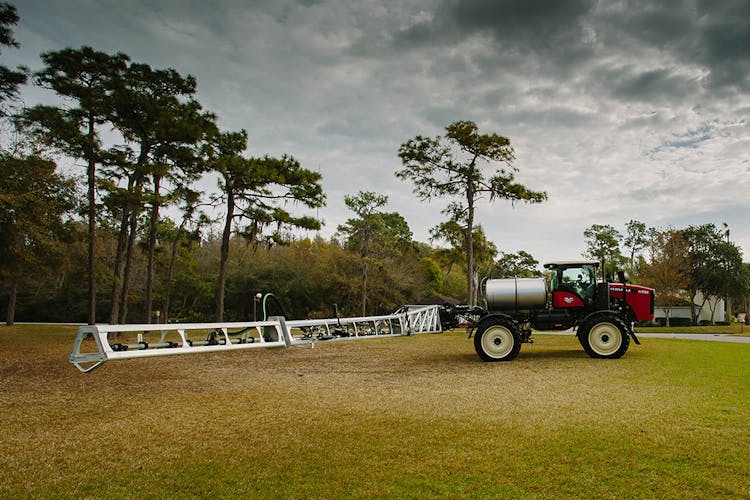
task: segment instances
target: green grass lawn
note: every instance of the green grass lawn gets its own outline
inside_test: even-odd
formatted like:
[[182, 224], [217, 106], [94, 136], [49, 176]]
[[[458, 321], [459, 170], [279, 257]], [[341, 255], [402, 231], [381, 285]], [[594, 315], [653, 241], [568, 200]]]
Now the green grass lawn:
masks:
[[265, 498], [338, 497], [576, 497], [705, 498], [750, 496], [750, 431], [750, 345], [645, 338], [620, 360], [597, 360], [587, 357], [573, 336], [535, 335], [535, 344], [524, 345], [518, 358], [510, 363], [481, 363], [463, 333], [317, 344], [315, 348], [292, 348], [273, 352], [260, 350], [109, 362], [87, 375], [67, 363], [75, 331], [73, 327], [0, 327], [0, 497], [256, 497]]

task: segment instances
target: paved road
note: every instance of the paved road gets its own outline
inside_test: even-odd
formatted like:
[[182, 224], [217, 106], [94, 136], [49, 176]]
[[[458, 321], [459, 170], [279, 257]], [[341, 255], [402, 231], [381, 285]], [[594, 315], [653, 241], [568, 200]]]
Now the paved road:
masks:
[[[635, 333], [639, 339], [657, 338], [695, 340], [750, 344], [750, 336], [745, 336], [726, 334], [708, 334], [686, 333]], [[572, 330], [560, 331], [546, 331], [534, 332], [539, 334], [560, 335], [576, 335]]]
[[685, 333], [636, 333], [639, 339], [648, 338], [670, 338], [692, 340], [715, 341], [719, 342], [742, 343], [750, 344], [750, 337], [737, 335], [725, 334], [707, 334]]

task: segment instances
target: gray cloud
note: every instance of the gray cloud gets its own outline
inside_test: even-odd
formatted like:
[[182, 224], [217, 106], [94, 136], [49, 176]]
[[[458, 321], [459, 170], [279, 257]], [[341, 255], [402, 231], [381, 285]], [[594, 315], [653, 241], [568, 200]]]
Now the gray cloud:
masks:
[[447, 43], [453, 43], [458, 39], [480, 34], [489, 34], [500, 44], [516, 50], [531, 50], [542, 52], [553, 50], [562, 43], [566, 44], [578, 42], [585, 37], [582, 21], [586, 14], [590, 12], [595, 3], [590, 0], [562, 0], [555, 2], [540, 0], [450, 0], [435, 6], [431, 16], [426, 16], [402, 32], [398, 39], [402, 43], [413, 43], [422, 44], [433, 43], [437, 40]]
[[638, 100], [646, 102], [671, 101], [681, 101], [690, 96], [700, 92], [700, 86], [696, 80], [685, 75], [681, 75], [668, 67], [637, 72], [636, 74], [621, 74], [617, 81], [611, 82], [613, 95], [624, 100]]
[[[750, 112], [750, 17], [746, 0], [702, 1], [485, 0], [385, 0], [381, 2], [265, 0], [159, 0], [122, 3], [111, 0], [24, 1], [18, 5], [21, 21], [16, 32], [22, 50], [2, 52], [4, 64], [40, 67], [39, 52], [86, 44], [108, 52], [123, 51], [135, 60], [197, 76], [200, 103], [217, 114], [224, 129], [248, 129], [251, 155], [289, 153], [323, 174], [329, 205], [321, 211], [328, 235], [349, 216], [342, 197], [362, 189], [379, 191], [390, 195], [390, 208], [405, 215], [418, 239], [427, 240], [429, 227], [438, 223], [444, 202], [425, 204], [412, 197], [411, 186], [395, 178], [398, 145], [415, 135], [440, 135], [447, 124], [459, 119], [474, 119], [482, 130], [510, 136], [517, 154], [520, 181], [549, 192], [549, 202], [536, 206], [482, 205], [478, 220], [503, 251], [529, 250], [541, 260], [580, 256], [583, 230], [593, 223], [622, 225], [633, 217], [657, 225], [728, 221], [736, 240], [750, 250], [745, 181], [750, 163]], [[38, 89], [27, 89], [27, 100], [32, 102], [44, 97]]]

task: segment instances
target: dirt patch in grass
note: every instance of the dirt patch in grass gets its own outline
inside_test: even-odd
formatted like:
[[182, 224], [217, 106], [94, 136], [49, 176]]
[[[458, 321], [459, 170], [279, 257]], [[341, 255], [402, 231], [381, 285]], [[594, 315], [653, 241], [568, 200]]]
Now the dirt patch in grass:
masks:
[[4, 471], [0, 487], [1, 496], [264, 496], [268, 497], [333, 496], [682, 496], [749, 495], [750, 468], [743, 453], [750, 443], [745, 430], [750, 398], [746, 347], [648, 339], [618, 360], [594, 360], [587, 357], [573, 337], [540, 336], [511, 363], [481, 363], [462, 333], [318, 344], [313, 348], [292, 348], [272, 352], [263, 350], [108, 362], [90, 374], [82, 374], [66, 362], [75, 330], [0, 329], [0, 464]]

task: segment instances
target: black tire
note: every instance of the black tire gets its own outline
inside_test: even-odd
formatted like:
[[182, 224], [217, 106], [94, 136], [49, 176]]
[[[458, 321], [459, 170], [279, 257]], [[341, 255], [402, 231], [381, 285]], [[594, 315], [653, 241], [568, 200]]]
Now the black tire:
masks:
[[474, 347], [480, 359], [487, 362], [508, 361], [512, 360], [518, 355], [522, 343], [517, 329], [511, 320], [503, 318], [491, 318], [480, 323], [474, 334]]
[[577, 334], [578, 339], [587, 354], [592, 358], [615, 359], [622, 357], [628, 349], [630, 344], [630, 336], [628, 328], [622, 319], [612, 315], [597, 315], [587, 319], [579, 326]]

